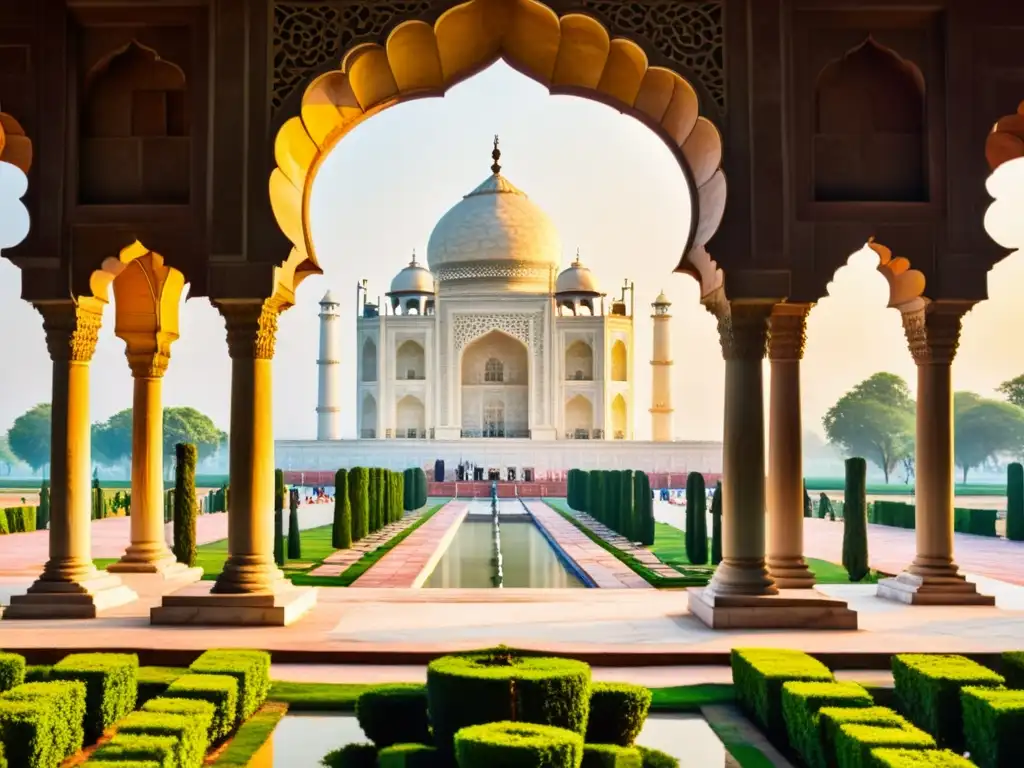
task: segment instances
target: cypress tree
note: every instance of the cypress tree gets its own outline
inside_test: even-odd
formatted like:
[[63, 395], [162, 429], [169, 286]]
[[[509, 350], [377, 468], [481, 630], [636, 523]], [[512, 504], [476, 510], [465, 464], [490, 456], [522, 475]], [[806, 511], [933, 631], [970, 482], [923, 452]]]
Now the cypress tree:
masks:
[[368, 519], [367, 532], [371, 534], [377, 531], [379, 527], [377, 520], [377, 501], [378, 487], [377, 483], [378, 475], [376, 468], [367, 468], [368, 497]]
[[869, 573], [867, 531], [866, 476], [866, 462], [863, 458], [856, 457], [845, 460], [844, 523], [842, 562], [852, 582], [859, 582]]
[[575, 497], [576, 469], [569, 469], [567, 475], [566, 502], [570, 509], [576, 510], [575, 501]]
[[620, 527], [617, 532], [628, 539], [632, 540], [631, 536], [634, 525], [634, 474], [632, 470], [623, 470], [621, 474], [619, 498], [619, 515]]
[[369, 486], [368, 469], [361, 467], [354, 467], [349, 470], [348, 487], [352, 519], [352, 538], [353, 542], [363, 539], [369, 534]]
[[655, 524], [653, 512], [653, 496], [649, 477], [646, 473], [642, 473], [642, 478], [641, 482], [643, 489], [642, 497], [643, 503], [643, 510], [640, 519], [640, 543], [646, 546], [653, 546], [655, 535]]
[[608, 528], [614, 532], [618, 532], [620, 527], [620, 516], [618, 508], [620, 496], [621, 478], [621, 472], [617, 470], [612, 470], [607, 473], [606, 486], [604, 491], [607, 502], [606, 520], [603, 521]]
[[103, 492], [97, 475], [94, 471], [92, 495], [92, 511], [91, 515], [93, 520], [103, 519], [105, 516]]
[[349, 549], [352, 544], [352, 515], [348, 489], [348, 471], [339, 468], [335, 476], [335, 503], [332, 533], [332, 546], [336, 549]]
[[718, 481], [713, 494], [711, 507], [712, 525], [711, 564], [718, 565], [722, 559], [722, 486], [721, 481]]
[[173, 524], [173, 550], [177, 561], [191, 567], [195, 565], [196, 551], [196, 513], [195, 469], [197, 456], [196, 445], [178, 442], [175, 447], [176, 455], [176, 463]]
[[686, 487], [686, 526], [685, 537], [687, 557], [690, 563], [696, 565], [703, 565], [707, 563], [708, 554], [707, 541], [706, 510], [706, 491], [703, 475], [698, 472], [692, 472], [687, 476]]
[[289, 515], [288, 538], [288, 555], [289, 559], [301, 559], [301, 536], [299, 524], [298, 509], [298, 493], [297, 489], [291, 489], [289, 493]]
[[604, 480], [605, 472], [601, 470], [593, 470], [590, 474], [592, 483], [591, 490], [592, 509], [587, 511], [596, 521], [603, 522], [603, 508]]
[[414, 469], [410, 468], [403, 471], [403, 511], [412, 511], [415, 507], [413, 506], [415, 502], [415, 480]]
[[414, 502], [412, 511], [422, 509], [427, 504], [427, 477], [425, 472], [421, 467], [413, 468], [415, 489]]
[[285, 561], [285, 554], [283, 524], [284, 486], [283, 471], [280, 469], [275, 469], [274, 518], [274, 555], [275, 563], [279, 566], [283, 565]]
[[813, 507], [810, 496], [809, 496], [806, 485], [806, 481], [804, 481], [803, 488], [804, 517], [807, 518], [813, 517]]
[[592, 517], [597, 518], [600, 493], [600, 482], [599, 478], [600, 474], [600, 470], [589, 470], [588, 476], [587, 494], [585, 508], [586, 513]]
[[831, 517], [834, 521], [834, 512], [829, 498], [826, 493], [821, 492], [819, 498], [817, 518], [823, 519], [831, 513]]
[[1008, 540], [1019, 541], [1024, 540], [1024, 466], [1015, 462], [1008, 465], [1007, 492], [1007, 513], [1006, 536]]
[[41, 484], [40, 493], [40, 501], [37, 510], [37, 530], [43, 530], [49, 527], [50, 515], [50, 484], [48, 480], [43, 480]]

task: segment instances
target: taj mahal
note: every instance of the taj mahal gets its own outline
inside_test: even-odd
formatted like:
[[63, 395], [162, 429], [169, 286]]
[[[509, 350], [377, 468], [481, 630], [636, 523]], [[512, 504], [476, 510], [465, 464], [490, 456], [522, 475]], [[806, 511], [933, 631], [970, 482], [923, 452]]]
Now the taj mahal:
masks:
[[[654, 347], [650, 406], [640, 407], [634, 382], [634, 285], [628, 279], [615, 295], [607, 295], [579, 255], [563, 270], [563, 245], [550, 216], [501, 173], [501, 153], [495, 136], [490, 174], [443, 215], [430, 234], [426, 264], [414, 257], [394, 277], [383, 301], [371, 302], [365, 280], [357, 286], [356, 361], [342, 361], [341, 346], [344, 323], [337, 294], [329, 290], [320, 302], [319, 388], [316, 441], [277, 441], [278, 463], [290, 471], [321, 471], [372, 461], [382, 466], [433, 466], [439, 459], [452, 468], [469, 463], [503, 480], [529, 480], [556, 477], [568, 469], [626, 467], [664, 473], [720, 472], [721, 444], [673, 441], [672, 364], [670, 303], [662, 292], [652, 303]], [[342, 376], [356, 376], [356, 439], [342, 439], [342, 415], [351, 405], [342, 402]], [[652, 441], [634, 441], [634, 422], [641, 412], [651, 419]]]

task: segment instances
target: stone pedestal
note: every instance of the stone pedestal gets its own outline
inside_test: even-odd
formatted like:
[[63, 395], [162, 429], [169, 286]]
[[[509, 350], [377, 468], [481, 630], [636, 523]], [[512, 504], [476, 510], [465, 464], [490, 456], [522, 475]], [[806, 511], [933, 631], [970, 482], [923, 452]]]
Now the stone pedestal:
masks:
[[906, 571], [895, 578], [879, 582], [878, 596], [909, 604], [942, 605], [995, 605], [994, 597], [978, 594], [974, 584], [965, 580], [954, 560], [954, 516], [953, 391], [951, 379], [951, 365], [956, 353], [963, 315], [970, 309], [972, 303], [939, 301], [903, 312], [903, 323], [909, 346], [917, 366], [918, 386], [916, 409], [916, 557]]
[[89, 364], [94, 352], [102, 317], [103, 304], [98, 299], [83, 299], [77, 303], [59, 302], [36, 305], [44, 319], [47, 344], [53, 362], [51, 458], [51, 519], [49, 531], [49, 558], [42, 573], [26, 594], [13, 597], [3, 619], [58, 618], [93, 618], [106, 610], [134, 601], [137, 596], [114, 575], [96, 570], [91, 557], [91, 446], [89, 392]]
[[712, 629], [795, 629], [818, 630], [856, 630], [858, 626], [857, 614], [843, 601], [829, 598], [809, 589], [781, 590], [778, 594], [757, 596], [716, 594], [707, 588], [692, 588], [688, 590], [689, 612]]
[[296, 621], [316, 604], [317, 589], [309, 587], [295, 587], [286, 581], [276, 591], [242, 594], [219, 594], [211, 592], [212, 586], [209, 582], [201, 582], [164, 597], [161, 605], [151, 608], [150, 620], [152, 625], [243, 626], [286, 626]]

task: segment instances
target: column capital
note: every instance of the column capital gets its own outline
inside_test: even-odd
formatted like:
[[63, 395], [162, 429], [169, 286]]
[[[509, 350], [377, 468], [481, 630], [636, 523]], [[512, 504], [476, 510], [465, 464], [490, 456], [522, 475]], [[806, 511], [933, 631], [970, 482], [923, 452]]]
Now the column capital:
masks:
[[162, 332], [142, 334], [122, 333], [117, 334], [126, 344], [125, 355], [134, 378], [163, 378], [169, 363], [171, 343], [178, 338], [177, 334]]
[[214, 301], [215, 306], [225, 319], [226, 323], [229, 354], [232, 359], [273, 359], [275, 348], [278, 317], [283, 308], [271, 300], [257, 301], [226, 301]]
[[77, 301], [41, 302], [33, 304], [42, 316], [47, 347], [51, 358], [55, 362], [59, 361], [89, 363], [94, 355], [102, 320], [102, 315], [104, 303], [96, 299], [83, 299]]
[[933, 301], [922, 307], [902, 313], [902, 322], [910, 351], [917, 365], [950, 365], [955, 357], [958, 347], [963, 317], [974, 305], [974, 301]]
[[717, 317], [719, 338], [724, 358], [728, 360], [761, 360], [766, 356], [769, 333], [768, 322], [772, 309], [772, 303], [755, 302], [747, 303], [729, 302], [728, 304], [718, 303], [707, 308]]
[[768, 353], [770, 360], [775, 361], [797, 362], [803, 358], [806, 341], [806, 323], [808, 314], [813, 304], [781, 303], [774, 306], [769, 320], [770, 335]]

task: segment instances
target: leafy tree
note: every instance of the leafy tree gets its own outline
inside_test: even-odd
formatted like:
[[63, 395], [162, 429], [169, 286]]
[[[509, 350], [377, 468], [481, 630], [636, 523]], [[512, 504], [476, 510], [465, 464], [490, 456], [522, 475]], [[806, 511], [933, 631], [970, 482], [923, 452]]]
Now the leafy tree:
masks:
[[956, 465], [961, 468], [962, 482], [966, 483], [970, 469], [983, 465], [997, 453], [1016, 452], [1024, 445], [1024, 409], [1012, 403], [986, 399], [972, 392], [957, 392], [954, 397], [954, 457]]
[[1007, 401], [1019, 407], [1024, 408], [1024, 373], [999, 385], [997, 391], [1005, 397]]
[[912, 455], [915, 426], [915, 404], [903, 379], [893, 374], [881, 372], [873, 375], [842, 396], [823, 418], [823, 425], [829, 442], [838, 447], [848, 455], [859, 455], [867, 457], [882, 469], [886, 481], [904, 457]]
[[[163, 463], [166, 474], [174, 461], [175, 445], [179, 443], [193, 444], [197, 447], [199, 461], [217, 452], [227, 435], [218, 428], [208, 416], [191, 407], [167, 407], [163, 413]], [[131, 456], [132, 442], [132, 409], [126, 409], [112, 415], [107, 421], [94, 425], [92, 437], [94, 452], [111, 463]]]
[[15, 455], [10, 447], [7, 435], [0, 435], [0, 471], [5, 475], [11, 475], [15, 464], [19, 463], [19, 459]]
[[8, 433], [8, 440], [11, 450], [17, 458], [38, 471], [50, 463], [51, 445], [51, 421], [52, 409], [50, 403], [40, 403], [17, 418]]

